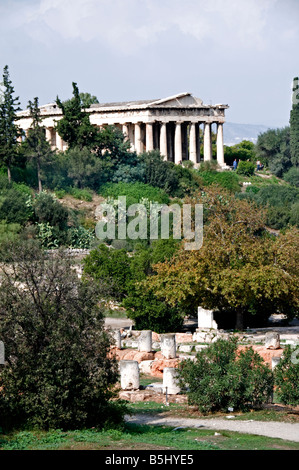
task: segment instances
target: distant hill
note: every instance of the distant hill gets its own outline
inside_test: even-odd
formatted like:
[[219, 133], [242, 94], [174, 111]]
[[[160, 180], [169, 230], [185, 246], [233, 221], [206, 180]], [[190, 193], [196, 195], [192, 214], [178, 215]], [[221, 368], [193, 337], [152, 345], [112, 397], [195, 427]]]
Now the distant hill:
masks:
[[248, 140], [256, 143], [258, 135], [268, 130], [270, 128], [264, 125], [246, 124], [241, 124], [226, 122], [223, 129], [224, 131], [224, 144], [229, 146], [234, 145], [244, 140]]

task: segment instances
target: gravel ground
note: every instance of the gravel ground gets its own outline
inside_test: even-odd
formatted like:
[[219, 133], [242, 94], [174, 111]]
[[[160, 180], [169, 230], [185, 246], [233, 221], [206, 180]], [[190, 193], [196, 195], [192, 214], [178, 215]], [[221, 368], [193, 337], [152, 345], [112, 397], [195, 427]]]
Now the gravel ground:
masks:
[[126, 416], [127, 422], [138, 424], [157, 425], [162, 425], [174, 427], [201, 428], [211, 429], [216, 431], [225, 430], [258, 435], [281, 439], [295, 442], [299, 442], [299, 423], [267, 422], [249, 420], [243, 421], [226, 418], [222, 419], [215, 418], [215, 419], [174, 418], [166, 417], [164, 418], [157, 415], [148, 416], [143, 414], [137, 414], [130, 416]]

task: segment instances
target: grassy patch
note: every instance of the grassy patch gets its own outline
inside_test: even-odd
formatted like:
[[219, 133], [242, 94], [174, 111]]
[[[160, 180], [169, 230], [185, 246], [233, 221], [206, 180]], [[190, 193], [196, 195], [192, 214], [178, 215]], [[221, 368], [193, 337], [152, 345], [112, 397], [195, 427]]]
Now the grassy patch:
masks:
[[154, 426], [127, 424], [123, 430], [113, 430], [99, 431], [92, 429], [65, 432], [57, 430], [47, 432], [25, 431], [0, 436], [0, 450], [7, 450], [129, 450], [133, 449], [138, 450], [210, 450], [272, 450], [279, 449], [292, 450], [299, 449], [299, 444], [287, 441], [259, 436], [226, 431], [215, 432], [215, 430], [201, 429], [175, 428], [164, 426]]

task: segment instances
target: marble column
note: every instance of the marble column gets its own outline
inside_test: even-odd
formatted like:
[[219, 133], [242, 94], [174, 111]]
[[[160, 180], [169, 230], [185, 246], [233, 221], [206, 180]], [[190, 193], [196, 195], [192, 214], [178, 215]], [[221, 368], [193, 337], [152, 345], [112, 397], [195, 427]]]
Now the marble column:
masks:
[[154, 148], [153, 129], [153, 123], [147, 123], [146, 126], [146, 151], [152, 151]]
[[175, 164], [180, 164], [178, 163], [182, 162], [182, 135], [181, 122], [177, 122], [176, 124], [175, 131], [175, 145], [174, 160]]
[[192, 161], [195, 165], [197, 162], [197, 154], [196, 135], [196, 125], [195, 123], [191, 123], [190, 127], [189, 142], [189, 148], [190, 152], [189, 155], [190, 161]]
[[208, 161], [212, 160], [211, 137], [211, 124], [206, 122], [204, 125], [204, 161]]
[[56, 146], [59, 151], [62, 151], [63, 149], [63, 141], [61, 137], [56, 130]]
[[166, 123], [163, 122], [161, 125], [160, 132], [160, 152], [163, 157], [164, 155], [164, 159], [167, 160], [168, 156], [167, 147], [167, 130]]
[[224, 158], [223, 136], [223, 123], [218, 123], [217, 126], [217, 161], [220, 166], [224, 166], [225, 165]]
[[122, 125], [122, 131], [125, 137], [125, 140], [128, 140], [129, 136], [129, 127], [127, 123], [126, 123]]
[[141, 132], [141, 127], [140, 123], [136, 123], [135, 126], [135, 150], [139, 155], [142, 151]]
[[51, 146], [52, 137], [52, 133], [50, 128], [46, 128], [45, 130], [46, 134], [44, 135], [46, 135], [46, 139], [50, 144]]

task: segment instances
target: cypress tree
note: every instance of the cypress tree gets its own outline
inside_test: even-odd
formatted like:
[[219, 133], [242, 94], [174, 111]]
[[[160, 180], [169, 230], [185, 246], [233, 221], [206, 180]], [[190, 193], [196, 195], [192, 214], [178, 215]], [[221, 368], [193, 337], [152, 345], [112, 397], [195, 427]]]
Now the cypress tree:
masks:
[[17, 156], [18, 138], [21, 134], [21, 131], [15, 123], [17, 118], [16, 113], [21, 109], [20, 106], [19, 97], [13, 97], [14, 89], [10, 80], [8, 66], [6, 65], [3, 72], [3, 88], [0, 106], [0, 163], [5, 165], [7, 167], [8, 179], [11, 183], [11, 167]]
[[44, 126], [43, 128], [42, 123], [42, 119], [40, 114], [40, 110], [38, 104], [38, 99], [39, 98], [35, 97], [33, 102], [29, 101], [28, 107], [32, 121], [31, 127], [28, 131], [28, 135], [23, 145], [23, 149], [26, 157], [35, 161], [37, 170], [38, 184], [39, 192], [43, 191], [42, 190], [42, 168], [43, 164], [49, 161], [53, 153], [51, 150], [51, 147], [49, 143], [46, 139]]

